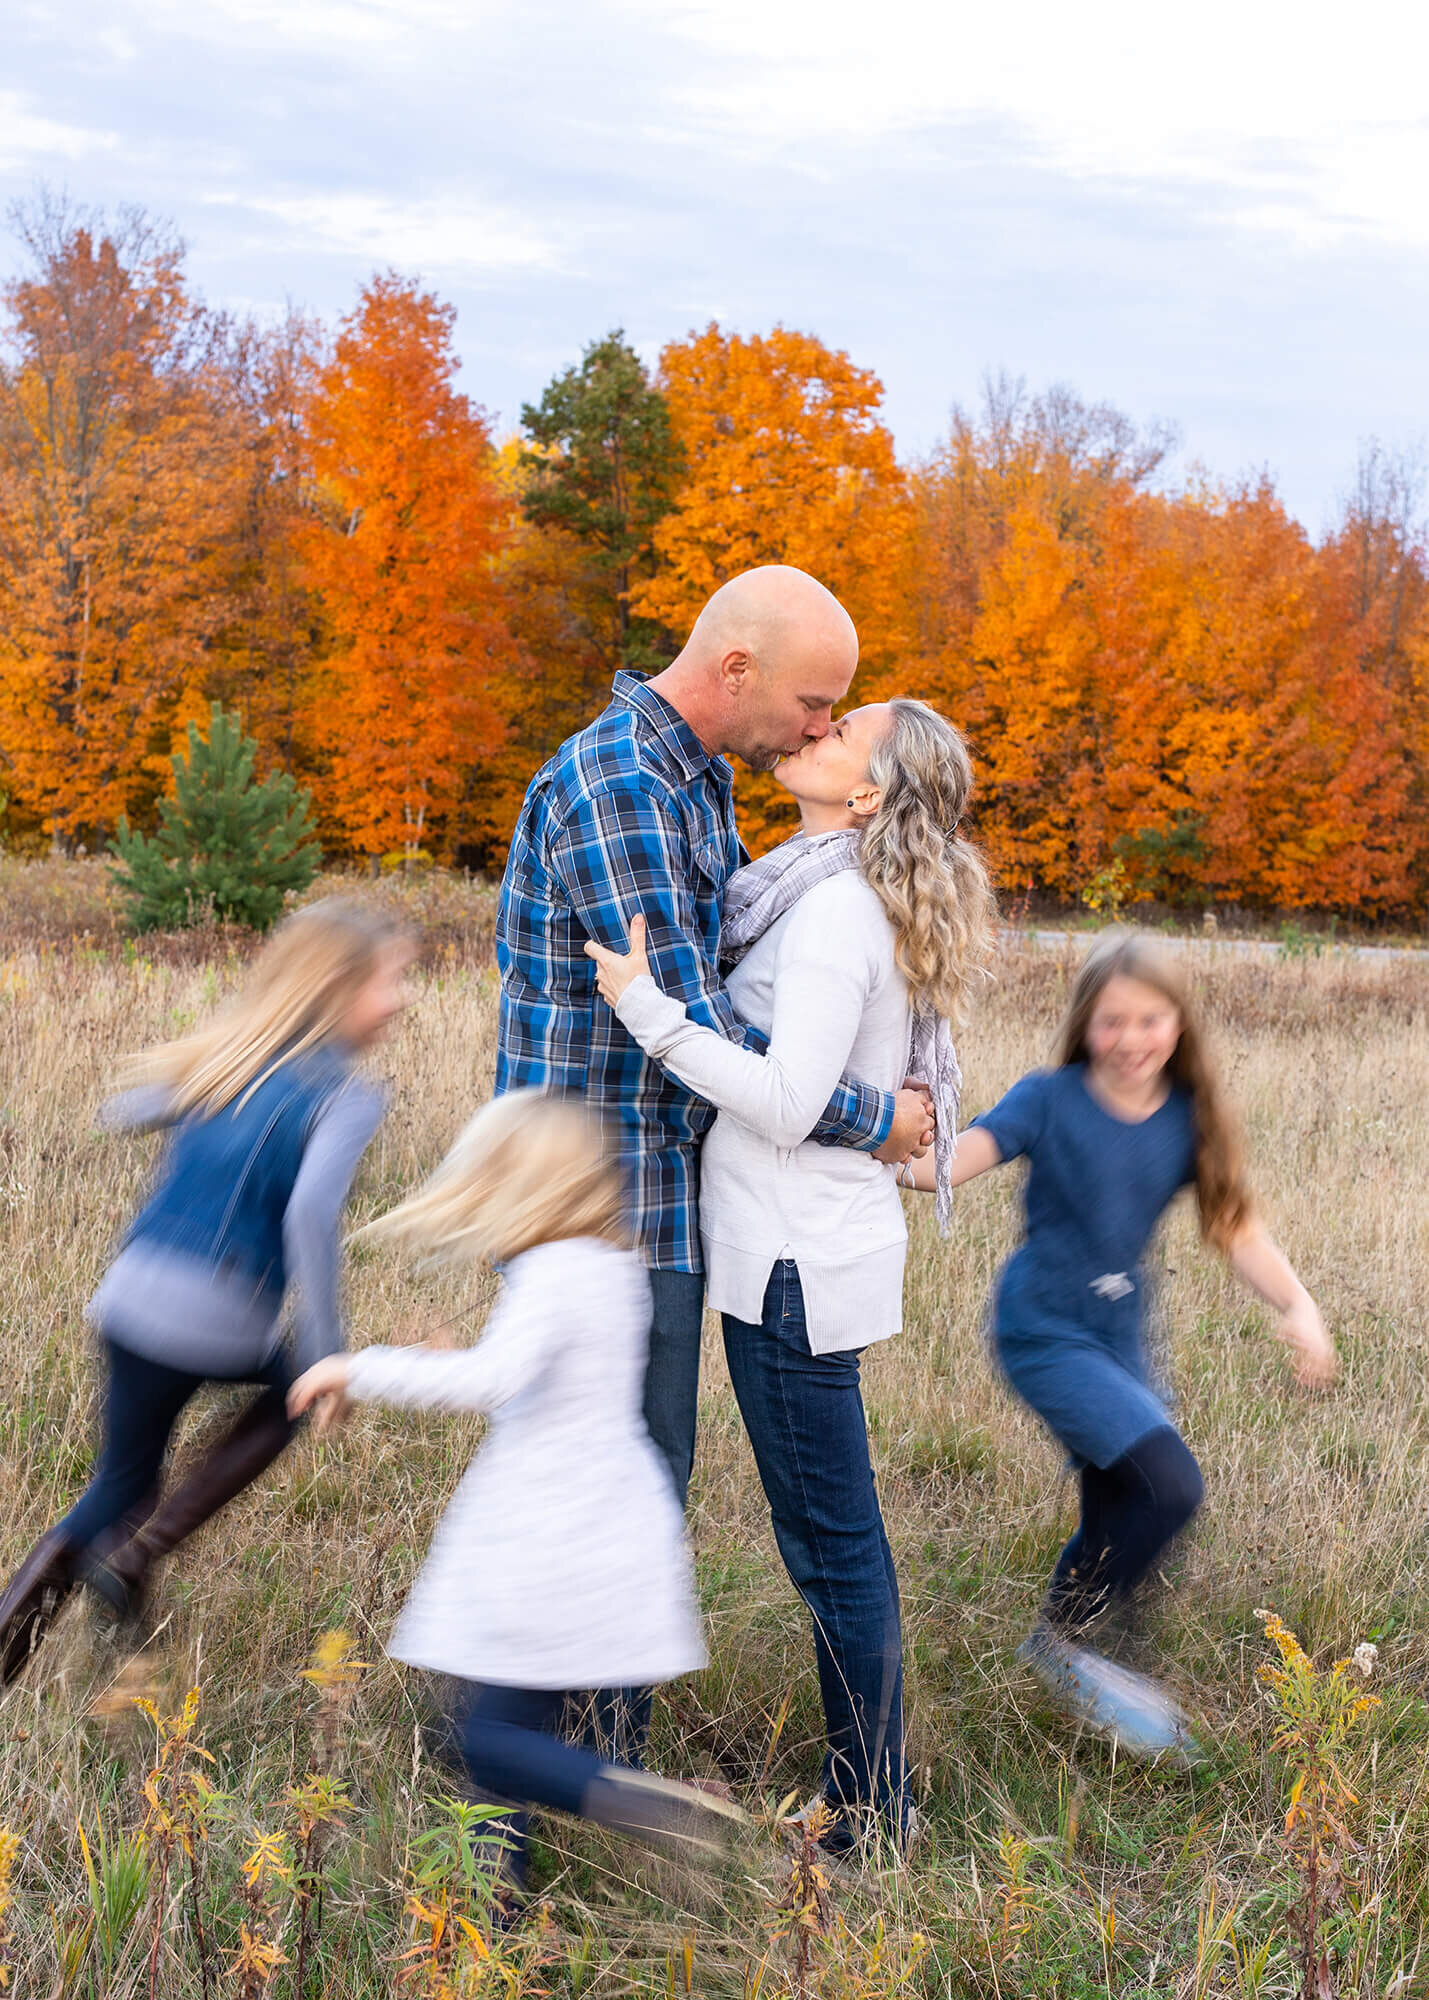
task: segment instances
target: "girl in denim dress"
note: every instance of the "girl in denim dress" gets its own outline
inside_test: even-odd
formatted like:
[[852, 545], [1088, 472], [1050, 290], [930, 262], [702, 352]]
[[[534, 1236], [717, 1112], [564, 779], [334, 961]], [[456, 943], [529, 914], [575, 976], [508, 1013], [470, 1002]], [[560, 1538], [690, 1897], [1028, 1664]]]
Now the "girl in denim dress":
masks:
[[[1254, 1214], [1238, 1143], [1183, 984], [1155, 946], [1133, 934], [1115, 933], [1091, 951], [1078, 976], [1054, 1068], [1026, 1075], [960, 1137], [952, 1177], [957, 1185], [1019, 1155], [1028, 1158], [1024, 1239], [999, 1276], [992, 1308], [993, 1346], [1005, 1379], [1064, 1447], [1081, 1480], [1081, 1520], [1055, 1567], [1038, 1625], [1020, 1650], [1025, 1663], [1076, 1720], [1115, 1738], [1127, 1752], [1151, 1755], [1190, 1749], [1184, 1718], [1156, 1684], [1113, 1665], [1082, 1642], [1087, 1631], [1112, 1602], [1129, 1594], [1201, 1504], [1201, 1471], [1151, 1380], [1145, 1328], [1145, 1253], [1163, 1213], [1184, 1186], [1196, 1191], [1202, 1235], [1277, 1314], [1303, 1384], [1320, 1386], [1334, 1375], [1335, 1353], [1314, 1302]], [[914, 1168], [915, 1185], [931, 1180], [922, 1162]]]

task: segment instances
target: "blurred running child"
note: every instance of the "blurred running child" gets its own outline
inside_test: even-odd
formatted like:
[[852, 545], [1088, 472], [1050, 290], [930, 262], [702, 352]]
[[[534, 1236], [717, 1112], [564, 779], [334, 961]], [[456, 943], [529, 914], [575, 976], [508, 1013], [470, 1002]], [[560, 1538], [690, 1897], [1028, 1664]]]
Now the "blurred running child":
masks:
[[[1150, 1381], [1145, 1336], [1143, 1256], [1161, 1216], [1182, 1186], [1195, 1186], [1202, 1235], [1277, 1314], [1301, 1382], [1316, 1387], [1332, 1379], [1336, 1355], [1314, 1302], [1256, 1217], [1242, 1167], [1239, 1143], [1183, 981], [1149, 940], [1119, 931], [1093, 948], [1080, 970], [1060, 1040], [1059, 1066], [1025, 1076], [959, 1138], [952, 1174], [955, 1186], [1020, 1155], [1028, 1156], [1024, 1241], [1002, 1270], [991, 1311], [996, 1355], [1011, 1386], [1047, 1425], [1081, 1473], [1081, 1522], [1056, 1565], [1038, 1625], [1019, 1651], [1030, 1669], [1077, 1720], [1116, 1737], [1125, 1751], [1150, 1755], [1189, 1747], [1184, 1718], [1156, 1684], [1115, 1666], [1080, 1642], [1102, 1610], [1131, 1591], [1202, 1502], [1202, 1473]], [[931, 1161], [921, 1161], [907, 1175], [914, 1185], [931, 1185]]]
[[[347, 1399], [487, 1414], [489, 1435], [450, 1503], [390, 1643], [394, 1657], [468, 1683], [457, 1730], [473, 1786], [504, 1803], [574, 1813], [636, 1836], [700, 1847], [719, 1841], [743, 1819], [734, 1808], [698, 1791], [610, 1761], [558, 1734], [568, 1695], [668, 1680], [705, 1664], [679, 1500], [642, 1415], [651, 1305], [648, 1275], [627, 1242], [619, 1171], [582, 1106], [525, 1089], [496, 1099], [473, 1118], [425, 1187], [366, 1230], [436, 1258], [498, 1264], [505, 1283], [479, 1344], [459, 1352], [377, 1346], [320, 1361], [292, 1387], [288, 1408], [295, 1417], [317, 1403], [319, 1430], [341, 1414]], [[519, 1891], [525, 1880], [525, 1821], [520, 1813], [507, 1822], [506, 1884]]]
[[[262, 950], [240, 995], [206, 1027], [139, 1060], [145, 1083], [108, 1103], [103, 1122], [120, 1129], [172, 1128], [158, 1180], [86, 1310], [100, 1336], [107, 1362], [102, 1445], [91, 1484], [70, 1513], [40, 1539], [0, 1599], [0, 1684], [18, 1677], [68, 1594], [82, 1578], [124, 1623], [138, 1624], [152, 1566], [260, 1475], [284, 1449], [293, 1431], [285, 1407], [291, 1375], [280, 1322], [286, 1292], [298, 1293], [296, 1354], [302, 1367], [341, 1346], [338, 1222], [357, 1165], [383, 1116], [382, 1094], [355, 1074], [354, 1063], [404, 1006], [413, 941], [389, 916], [330, 899], [288, 916]], [[256, 1383], [261, 1391], [187, 1479], [156, 1508], [162, 1466], [173, 1428], [190, 1399], [208, 1382]]]

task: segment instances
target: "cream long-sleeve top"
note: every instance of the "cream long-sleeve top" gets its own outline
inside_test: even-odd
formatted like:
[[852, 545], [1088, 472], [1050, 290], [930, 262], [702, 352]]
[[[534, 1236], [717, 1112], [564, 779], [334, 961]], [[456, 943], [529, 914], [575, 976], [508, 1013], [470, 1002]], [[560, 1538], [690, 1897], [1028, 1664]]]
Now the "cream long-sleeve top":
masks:
[[907, 1074], [912, 1013], [906, 983], [896, 965], [893, 930], [873, 890], [855, 869], [816, 884], [756, 941], [729, 976], [728, 989], [738, 1015], [769, 1036], [765, 1055], [747, 1051], [689, 1020], [685, 1007], [644, 976], [631, 982], [616, 1008], [621, 1022], [650, 1056], [719, 1110], [701, 1155], [699, 1209], [708, 1301], [716, 1309], [757, 1325], [772, 1266], [786, 1257], [798, 1264], [812, 1352], [837, 1352], [886, 1339], [900, 1330], [906, 1227], [893, 1169], [850, 1147], [825, 1146], [810, 1137], [838, 1080], [846, 1074], [883, 1090], [897, 1090]]
[[369, 1346], [351, 1359], [348, 1392], [356, 1400], [486, 1414], [489, 1432], [440, 1521], [431, 1549], [398, 1621], [389, 1649], [400, 1660], [475, 1681], [544, 1689], [582, 1690], [660, 1682], [706, 1664], [682, 1516], [668, 1472], [644, 1425], [643, 1393], [651, 1311], [649, 1280], [636, 1256], [602, 1241], [583, 1237], [544, 1244], [513, 1258], [484, 1333], [473, 1348], [451, 1351]]

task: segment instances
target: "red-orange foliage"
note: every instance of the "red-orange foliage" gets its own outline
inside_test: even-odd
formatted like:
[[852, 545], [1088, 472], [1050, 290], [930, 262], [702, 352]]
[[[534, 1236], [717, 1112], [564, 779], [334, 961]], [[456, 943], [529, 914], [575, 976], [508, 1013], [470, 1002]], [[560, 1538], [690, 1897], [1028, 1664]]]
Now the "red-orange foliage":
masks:
[[931, 616], [925, 666], [935, 698], [970, 731], [979, 769], [979, 829], [1004, 879], [1074, 898], [1099, 870], [1120, 859], [1134, 893], [1176, 900], [1233, 900], [1265, 905], [1387, 909], [1413, 902], [1423, 863], [1422, 813], [1415, 826], [1414, 706], [1402, 627], [1423, 604], [1424, 576], [1412, 549], [1378, 550], [1390, 584], [1351, 593], [1366, 564], [1353, 526], [1317, 551], [1267, 486], [1166, 496], [1146, 490], [1160, 451], [1110, 412], [1087, 410], [1064, 395], [1040, 404], [994, 404], [980, 433], [964, 421], [920, 483], [920, 533]]
[[[180, 246], [137, 213], [110, 226], [62, 202], [41, 201], [26, 224], [30, 269], [0, 292], [0, 804], [9, 833], [102, 841], [121, 810], [146, 818], [184, 721], [221, 697], [317, 797], [326, 845], [343, 853], [501, 857], [523, 788], [542, 758], [606, 699], [612, 601], [624, 610], [629, 548], [575, 532], [584, 516], [522, 507], [520, 451], [493, 452], [485, 419], [456, 388], [451, 308], [392, 273], [374, 278], [332, 340], [300, 319], [266, 332], [220, 322], [189, 295]], [[1158, 489], [1167, 439], [1061, 389], [1035, 399], [1003, 380], [924, 465], [899, 467], [874, 374], [799, 331], [742, 337], [712, 326], [664, 349], [659, 378], [679, 456], [658, 468], [658, 503], [641, 511], [634, 613], [654, 621], [641, 646], [677, 648], [710, 589], [744, 567], [776, 560], [804, 566], [840, 593], [861, 631], [856, 699], [902, 691], [933, 699], [969, 733], [979, 774], [978, 829], [1005, 883], [1073, 900], [1116, 861], [1134, 897], [1424, 914], [1429, 907], [1429, 560], [1411, 468], [1371, 447], [1337, 530], [1314, 543], [1265, 484]], [[623, 465], [623, 445], [561, 378], [591, 507], [601, 500], [600, 453]], [[769, 780], [741, 778], [745, 831], [763, 845], [791, 822]]]
[[449, 852], [463, 839], [463, 814], [477, 764], [502, 741], [493, 683], [513, 668], [514, 651], [496, 572], [505, 515], [485, 419], [454, 386], [453, 309], [392, 274], [374, 278], [340, 329], [331, 360], [318, 371], [305, 415], [306, 457], [315, 505], [298, 541], [308, 585], [320, 602], [324, 639], [308, 726], [318, 755], [314, 786], [323, 819], [358, 854]]

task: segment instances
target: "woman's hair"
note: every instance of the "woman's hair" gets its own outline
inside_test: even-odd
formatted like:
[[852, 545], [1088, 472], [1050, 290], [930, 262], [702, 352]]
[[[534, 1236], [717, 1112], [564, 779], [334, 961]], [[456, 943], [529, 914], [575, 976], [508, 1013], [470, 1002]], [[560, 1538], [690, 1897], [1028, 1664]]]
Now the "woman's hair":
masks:
[[878, 896], [895, 933], [897, 962], [915, 1001], [959, 1025], [965, 1019], [971, 987], [990, 954], [997, 911], [985, 867], [976, 847], [958, 830], [973, 791], [972, 766], [963, 738], [949, 722], [922, 701], [900, 698], [889, 702], [892, 721], [869, 755], [869, 777], [880, 793], [880, 804], [863, 829], [858, 851], [861, 871]]
[[178, 1113], [213, 1114], [261, 1083], [278, 1063], [334, 1038], [355, 998], [376, 970], [381, 954], [407, 935], [406, 927], [392, 915], [339, 899], [326, 899], [296, 911], [283, 920], [257, 956], [243, 989], [206, 1027], [136, 1058], [133, 1072], [142, 1079], [171, 1085]]
[[1059, 1031], [1056, 1056], [1062, 1066], [1091, 1059], [1086, 1036], [1098, 999], [1112, 978], [1123, 977], [1141, 982], [1164, 995], [1177, 1008], [1180, 1024], [1178, 1041], [1167, 1066], [1168, 1073], [1191, 1097], [1195, 1138], [1195, 1179], [1201, 1234], [1205, 1240], [1224, 1252], [1251, 1216], [1254, 1206], [1244, 1174], [1241, 1139], [1237, 1123], [1223, 1100], [1215, 1069], [1182, 976], [1163, 951], [1139, 933], [1117, 930], [1105, 937], [1091, 950], [1079, 969], [1067, 1013]]
[[416, 1192], [355, 1235], [378, 1236], [419, 1250], [432, 1260], [504, 1261], [547, 1241], [590, 1236], [627, 1246], [622, 1178], [599, 1124], [580, 1103], [524, 1088], [492, 1100], [469, 1121], [439, 1166]]

